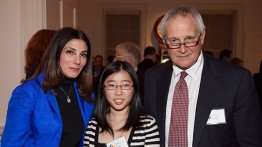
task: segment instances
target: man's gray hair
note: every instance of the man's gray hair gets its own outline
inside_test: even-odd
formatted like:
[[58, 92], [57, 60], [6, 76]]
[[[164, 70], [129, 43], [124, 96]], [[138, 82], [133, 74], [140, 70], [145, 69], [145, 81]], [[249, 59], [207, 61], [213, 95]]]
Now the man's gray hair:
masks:
[[121, 43], [116, 46], [116, 49], [120, 48], [124, 50], [129, 54], [133, 56], [137, 64], [139, 64], [141, 59], [140, 47], [136, 44], [132, 42], [125, 42]]
[[204, 31], [206, 27], [205, 26], [201, 15], [198, 11], [198, 10], [193, 7], [189, 6], [178, 6], [168, 11], [163, 18], [160, 23], [160, 32], [165, 39], [166, 35], [166, 28], [165, 30], [166, 25], [169, 20], [174, 18], [178, 16], [184, 16], [191, 15], [194, 19], [196, 23], [199, 35], [200, 33], [201, 35]]

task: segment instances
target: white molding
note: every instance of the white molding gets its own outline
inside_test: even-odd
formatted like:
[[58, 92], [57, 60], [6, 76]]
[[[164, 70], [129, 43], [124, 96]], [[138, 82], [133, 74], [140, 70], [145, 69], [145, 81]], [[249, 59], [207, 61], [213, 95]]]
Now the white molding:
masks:
[[76, 27], [77, 21], [76, 23], [77, 19], [76, 20], [77, 15], [76, 8], [73, 8], [73, 27], [76, 28], [77, 26]]
[[60, 28], [64, 27], [63, 26], [63, 0], [60, 0]]
[[47, 26], [47, 19], [46, 21], [47, 17], [46, 12], [47, 7], [46, 4], [46, 0], [42, 0], [42, 5], [39, 5], [39, 9], [43, 9], [40, 11], [42, 12], [42, 16], [41, 20], [38, 21], [41, 21], [42, 27], [43, 28], [45, 28], [46, 30]]
[[35, 32], [46, 27], [46, 0], [23, 0], [23, 2], [21, 4], [21, 53], [20, 51], [21, 59], [21, 79], [25, 76], [24, 71], [25, 60], [24, 51], [28, 41]]
[[[0, 126], [0, 136], [2, 136], [3, 132], [4, 126]], [[0, 139], [1, 141], [1, 137]]]

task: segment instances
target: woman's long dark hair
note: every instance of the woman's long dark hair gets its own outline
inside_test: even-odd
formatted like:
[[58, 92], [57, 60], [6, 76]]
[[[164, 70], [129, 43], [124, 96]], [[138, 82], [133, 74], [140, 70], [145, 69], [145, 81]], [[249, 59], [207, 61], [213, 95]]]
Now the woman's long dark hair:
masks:
[[[85, 66], [83, 68], [79, 75], [76, 79], [78, 90], [80, 94], [83, 98], [87, 100], [91, 100], [92, 82], [91, 77], [92, 77], [90, 60], [91, 52], [91, 46], [89, 41], [87, 37], [84, 32], [68, 27], [64, 27], [57, 31], [55, 35], [52, 39], [45, 53], [44, 54], [39, 66], [36, 72], [31, 79], [37, 77], [42, 71], [44, 76], [42, 87], [44, 91], [48, 91], [56, 87], [63, 81], [65, 77], [60, 66], [60, 56], [62, 51], [64, 47], [70, 40], [75, 39], [80, 39], [84, 41], [86, 43], [87, 47], [87, 62]], [[25, 82], [28, 81], [27, 79]]]
[[132, 66], [129, 63], [120, 61], [114, 61], [106, 67], [101, 75], [98, 88], [98, 94], [96, 100], [95, 106], [94, 115], [99, 124], [102, 129], [102, 132], [107, 131], [113, 135], [114, 135], [112, 128], [108, 122], [107, 121], [106, 116], [109, 112], [110, 110], [110, 106], [104, 93], [104, 82], [108, 76], [121, 71], [126, 71], [130, 76], [132, 80], [134, 89], [134, 93], [129, 105], [130, 106], [126, 123], [125, 124], [119, 131], [124, 130], [126, 131], [135, 126], [138, 125], [139, 116], [141, 115], [142, 111], [142, 107], [140, 99], [139, 91], [138, 78], [136, 72]]

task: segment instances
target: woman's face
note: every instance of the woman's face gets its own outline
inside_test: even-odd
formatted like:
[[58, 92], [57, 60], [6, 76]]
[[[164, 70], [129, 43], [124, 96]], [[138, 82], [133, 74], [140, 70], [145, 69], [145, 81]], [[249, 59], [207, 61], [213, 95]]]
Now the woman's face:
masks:
[[84, 66], [86, 65], [87, 61], [87, 47], [86, 43], [82, 40], [78, 39], [72, 39], [65, 45], [61, 53], [60, 58], [60, 66], [64, 75], [69, 78], [76, 78], [80, 73]]
[[104, 82], [105, 88], [104, 87], [104, 92], [108, 102], [109, 102], [111, 110], [117, 111], [128, 110], [129, 108], [129, 104], [132, 99], [134, 92], [133, 82], [129, 74], [125, 71], [122, 70], [120, 71], [109, 76], [108, 76]]

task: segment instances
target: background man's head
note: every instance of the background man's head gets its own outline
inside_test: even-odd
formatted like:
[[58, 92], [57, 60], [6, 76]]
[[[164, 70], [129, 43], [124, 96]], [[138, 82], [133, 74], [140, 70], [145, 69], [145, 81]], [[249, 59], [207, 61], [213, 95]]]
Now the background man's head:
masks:
[[227, 49], [225, 49], [221, 51], [219, 55], [219, 59], [229, 62], [231, 61], [232, 57], [232, 51]]
[[93, 66], [103, 66], [103, 56], [99, 55], [96, 55], [93, 62]]
[[146, 59], [150, 59], [155, 62], [157, 61], [157, 54], [156, 49], [152, 46], [147, 46], [144, 50], [144, 58]]
[[125, 61], [132, 65], [135, 69], [137, 68], [139, 63], [140, 63], [141, 57], [140, 48], [137, 44], [130, 42], [123, 42], [125, 43], [121, 43], [117, 45], [115, 51], [116, 51], [115, 55], [115, 59], [113, 60], [118, 61]]

